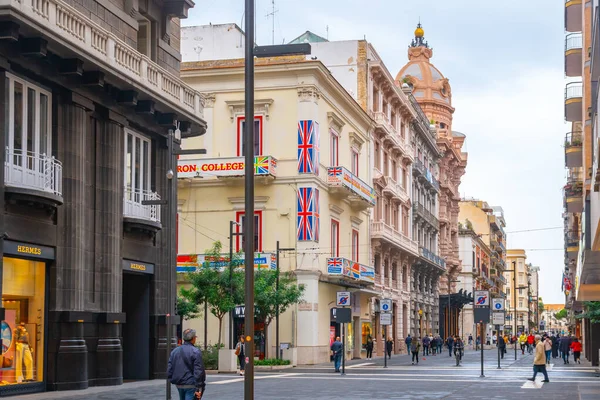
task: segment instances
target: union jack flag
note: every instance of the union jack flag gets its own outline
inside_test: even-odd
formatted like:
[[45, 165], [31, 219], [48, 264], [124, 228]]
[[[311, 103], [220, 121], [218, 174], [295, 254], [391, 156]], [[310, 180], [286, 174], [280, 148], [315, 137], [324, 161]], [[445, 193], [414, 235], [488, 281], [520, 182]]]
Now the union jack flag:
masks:
[[269, 174], [269, 157], [267, 156], [258, 156], [260, 157], [255, 157], [255, 175], [265, 175]]
[[299, 241], [318, 241], [319, 235], [319, 190], [314, 188], [307, 187], [305, 188], [299, 188], [297, 195], [297, 237]]
[[310, 120], [301, 120], [298, 124], [298, 172], [303, 173], [313, 173], [318, 175], [319, 171], [319, 149], [318, 145], [319, 141], [319, 126], [317, 122]]
[[340, 167], [330, 167], [328, 170], [328, 176], [336, 177], [337, 176], [342, 174], [342, 168]]

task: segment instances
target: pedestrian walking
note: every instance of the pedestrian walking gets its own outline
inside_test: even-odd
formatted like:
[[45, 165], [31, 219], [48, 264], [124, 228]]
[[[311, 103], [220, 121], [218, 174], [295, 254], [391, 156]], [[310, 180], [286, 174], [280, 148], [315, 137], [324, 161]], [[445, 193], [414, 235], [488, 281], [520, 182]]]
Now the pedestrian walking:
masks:
[[411, 351], [411, 346], [412, 338], [410, 334], [409, 333], [405, 340], [406, 347], [407, 351], [407, 354], [410, 355]]
[[177, 387], [180, 400], [186, 400], [201, 399], [205, 389], [205, 385], [206, 375], [201, 350], [195, 347], [196, 339], [196, 331], [192, 329], [185, 329], [182, 335], [184, 343], [171, 352], [168, 362], [168, 368], [167, 372], [168, 380]]
[[501, 357], [503, 359], [506, 352], [506, 343], [503, 337], [501, 336], [499, 336], [497, 342]]
[[492, 340], [493, 340], [492, 344], [495, 345], [497, 344], [498, 336], [495, 334], [493, 334]]
[[546, 358], [546, 364], [550, 364], [552, 349], [553, 344], [551, 339], [547, 336], [545, 336], [544, 340], [543, 340]]
[[471, 347], [473, 343], [473, 339], [472, 334], [469, 334], [468, 339], [468, 345]]
[[579, 341], [577, 337], [574, 337], [570, 347], [573, 350], [574, 362], [581, 364], [580, 360], [580, 356], [582, 349], [582, 345], [580, 341]]
[[559, 354], [559, 341], [557, 336], [553, 335], [552, 335], [551, 339], [552, 343], [552, 358], [558, 358]]
[[340, 366], [342, 358], [342, 350], [343, 346], [340, 337], [336, 337], [336, 339], [331, 346], [331, 349], [333, 357], [335, 372], [340, 372]]
[[239, 364], [240, 366], [239, 375], [243, 376], [244, 374], [245, 366], [246, 362], [245, 345], [245, 336], [240, 334], [238, 343], [236, 345], [235, 349], [235, 353], [238, 358]]
[[486, 336], [486, 345], [490, 345], [490, 336], [488, 333]]
[[535, 348], [535, 352], [533, 364], [533, 378], [527, 378], [531, 381], [535, 381], [538, 372], [543, 373], [545, 379], [541, 382], [549, 382], [546, 366], [545, 347], [541, 340], [541, 336], [537, 334], [534, 338]]
[[428, 336], [425, 336], [423, 339], [423, 356], [429, 355], [429, 350], [430, 340]]
[[391, 359], [391, 356], [393, 348], [393, 338], [388, 338], [387, 342], [386, 343], [386, 350], [388, 357], [388, 359]]
[[412, 340], [411, 344], [412, 360], [412, 365], [414, 365], [416, 359], [416, 364], [420, 363], [419, 362], [419, 353], [421, 344], [420, 343], [420, 338], [415, 339], [417, 340]]
[[452, 336], [448, 336], [448, 337], [446, 340], [446, 344], [448, 348], [449, 353], [449, 357], [453, 356], [452, 355], [452, 351], [454, 342], [454, 338]]
[[437, 337], [437, 353], [441, 355], [442, 354], [443, 344], [443, 340], [438, 334]]
[[571, 343], [571, 339], [568, 335], [564, 335], [560, 340], [560, 342], [559, 347], [562, 354], [562, 358], [564, 362], [564, 364], [569, 364], [569, 356]]
[[372, 355], [374, 344], [371, 336], [369, 335], [367, 338], [367, 340], [365, 346], [367, 354], [366, 356], [367, 360], [371, 360], [372, 359]]
[[464, 350], [464, 344], [459, 336], [454, 337], [454, 346], [453, 344], [454, 350], [454, 354], [456, 358], [456, 366], [459, 366], [462, 359], [463, 354]]
[[527, 337], [527, 349], [529, 354], [532, 354], [534, 349], [535, 342], [535, 338], [533, 334], [531, 332]]
[[431, 339], [430, 346], [432, 355], [435, 356], [437, 351], [437, 336]]
[[519, 342], [522, 353], [522, 355], [524, 355], [527, 342], [527, 336], [524, 334], [526, 333], [521, 333], [521, 335], [519, 337]]

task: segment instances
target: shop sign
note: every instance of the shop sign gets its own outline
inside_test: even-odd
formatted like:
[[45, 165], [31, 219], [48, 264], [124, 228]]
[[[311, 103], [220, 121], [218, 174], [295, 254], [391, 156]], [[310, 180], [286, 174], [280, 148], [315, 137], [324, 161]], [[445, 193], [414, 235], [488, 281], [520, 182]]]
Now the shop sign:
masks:
[[336, 167], [329, 167], [327, 181], [330, 186], [334, 186], [343, 187], [347, 189], [351, 192], [357, 195], [366, 201], [375, 206], [375, 198], [376, 200], [375, 190], [353, 174], [347, 168], [338, 166]]
[[[208, 256], [204, 254], [194, 254], [190, 255], [178, 255], [177, 260], [177, 272], [180, 273], [196, 272], [199, 268], [204, 267], [216, 268], [221, 271], [229, 268], [229, 255], [222, 254], [220, 257]], [[267, 269], [276, 270], [276, 264], [274, 254], [268, 253], [255, 253], [254, 262], [254, 269]], [[238, 257], [240, 258], [234, 260], [234, 268], [244, 268], [244, 263], [245, 257], [243, 253]]]
[[8, 240], [4, 240], [3, 251], [5, 255], [11, 255], [23, 257], [32, 258], [51, 260], [55, 260], [55, 249], [52, 247], [37, 245], [26, 243], [12, 241]]
[[[177, 166], [178, 178], [210, 177], [235, 176], [244, 176], [245, 164], [244, 157], [231, 157], [229, 158], [214, 158], [192, 159], [180, 159]], [[276, 172], [277, 160], [270, 156], [256, 156], [254, 159], [254, 172], [256, 176], [261, 176], [270, 175], [275, 176]]]
[[354, 280], [358, 280], [374, 284], [375, 278], [374, 268], [369, 266], [358, 263], [351, 260], [340, 257], [334, 257], [332, 258], [327, 258], [327, 274], [333, 276], [343, 276]]
[[128, 271], [146, 274], [154, 274], [154, 264], [151, 264], [138, 261], [123, 259], [122, 262], [122, 266], [123, 270]]
[[[245, 317], [245, 305], [239, 305], [234, 307], [234, 313], [233, 317], [236, 319], [244, 319]], [[255, 317], [259, 314], [259, 310], [255, 307], [254, 313]]]

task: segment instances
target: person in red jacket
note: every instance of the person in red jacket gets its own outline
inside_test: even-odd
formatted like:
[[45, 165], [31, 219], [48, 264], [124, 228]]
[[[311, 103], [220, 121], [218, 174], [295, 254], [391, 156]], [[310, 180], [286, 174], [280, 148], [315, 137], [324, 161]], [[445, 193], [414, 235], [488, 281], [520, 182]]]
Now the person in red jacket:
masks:
[[535, 338], [533, 334], [530, 332], [529, 336], [527, 338], [528, 350], [529, 354], [532, 354], [534, 347]]
[[574, 362], [578, 362], [580, 365], [580, 356], [582, 349], [582, 345], [580, 341], [575, 337], [574, 337], [570, 347], [573, 351], [574, 357]]

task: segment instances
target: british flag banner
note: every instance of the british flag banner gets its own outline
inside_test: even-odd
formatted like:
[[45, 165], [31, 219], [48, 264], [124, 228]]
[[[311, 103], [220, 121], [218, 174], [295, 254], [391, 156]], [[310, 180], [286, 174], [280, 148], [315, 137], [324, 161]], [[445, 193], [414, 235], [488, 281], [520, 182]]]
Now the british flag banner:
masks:
[[297, 194], [297, 239], [300, 241], [318, 241], [319, 237], [319, 190], [311, 187], [305, 187], [303, 188], [299, 188]]
[[298, 148], [297, 152], [298, 156], [298, 173], [311, 173], [317, 175], [319, 174], [319, 125], [316, 121], [310, 120], [302, 120], [298, 122]]

